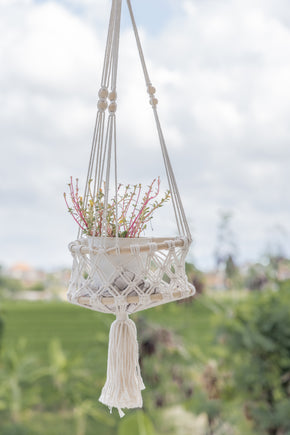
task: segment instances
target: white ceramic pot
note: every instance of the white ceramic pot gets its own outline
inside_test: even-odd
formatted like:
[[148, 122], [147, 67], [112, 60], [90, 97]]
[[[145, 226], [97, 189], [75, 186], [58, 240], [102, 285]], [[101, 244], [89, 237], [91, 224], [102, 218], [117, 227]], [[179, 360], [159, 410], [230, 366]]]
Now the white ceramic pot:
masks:
[[[89, 253], [92, 272], [90, 275], [94, 287], [98, 287], [106, 283], [112, 283], [114, 280], [114, 286], [117, 286], [122, 292], [128, 285], [128, 281], [134, 280], [136, 275], [141, 276], [146, 266], [146, 260], [148, 252], [142, 252], [137, 256], [130, 251], [132, 245], [144, 245], [149, 243], [152, 239], [143, 237], [137, 238], [118, 238], [118, 244], [121, 251], [124, 248], [129, 249], [129, 252], [123, 253], [114, 250], [117, 241], [116, 238], [104, 238], [87, 236], [81, 239], [81, 244], [87, 246], [90, 248], [95, 248], [98, 250]], [[120, 276], [116, 271], [120, 270]], [[107, 251], [112, 249], [111, 253]]]

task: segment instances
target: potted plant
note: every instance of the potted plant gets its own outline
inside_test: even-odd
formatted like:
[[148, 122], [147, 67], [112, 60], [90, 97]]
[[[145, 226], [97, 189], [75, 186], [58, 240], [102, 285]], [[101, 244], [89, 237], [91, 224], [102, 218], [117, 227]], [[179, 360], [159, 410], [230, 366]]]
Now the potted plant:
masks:
[[[81, 235], [79, 242], [83, 249], [87, 249], [89, 261], [99, 265], [92, 275], [86, 271], [83, 277], [88, 288], [95, 293], [100, 291], [102, 296], [109, 296], [113, 293], [123, 293], [134, 280], [139, 290], [146, 291], [146, 282], [144, 278], [139, 278], [146, 263], [146, 252], [140, 252], [138, 256], [133, 255], [131, 246], [143, 245], [150, 242], [150, 238], [143, 236], [157, 209], [162, 207], [170, 198], [169, 189], [161, 196], [160, 191], [160, 177], [156, 178], [144, 189], [140, 183], [135, 185], [118, 185], [116, 194], [110, 199], [106, 199], [105, 192], [105, 186], [94, 194], [93, 180], [89, 180], [86, 197], [80, 194], [78, 178], [74, 181], [71, 176], [68, 194], [64, 193], [64, 197], [68, 211], [75, 221], [80, 229]], [[137, 295], [134, 290], [129, 295]]]
[[[85, 198], [79, 194], [79, 186], [78, 179], [73, 182], [72, 176], [69, 185], [69, 196], [64, 192], [65, 201], [69, 212], [81, 229], [83, 235], [97, 237], [104, 235], [111, 238], [139, 238], [146, 229], [148, 223], [152, 220], [154, 212], [165, 204], [170, 199], [170, 193], [168, 189], [160, 199], [160, 177], [154, 179], [150, 185], [144, 191], [141, 184], [131, 185], [118, 184], [117, 193], [108, 203], [105, 211], [105, 197], [104, 190], [100, 189], [94, 194], [92, 190], [92, 180], [89, 180], [87, 197]], [[118, 234], [115, 232], [118, 227]], [[103, 215], [106, 210], [106, 216]]]

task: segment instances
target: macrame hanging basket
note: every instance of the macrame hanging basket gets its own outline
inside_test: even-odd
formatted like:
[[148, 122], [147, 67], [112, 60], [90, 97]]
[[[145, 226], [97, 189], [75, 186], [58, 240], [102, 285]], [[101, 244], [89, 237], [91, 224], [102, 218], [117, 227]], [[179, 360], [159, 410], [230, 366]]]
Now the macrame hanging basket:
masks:
[[[127, 315], [154, 306], [194, 295], [195, 289], [188, 281], [185, 272], [185, 261], [191, 241], [191, 236], [164, 139], [157, 111], [157, 100], [155, 96], [155, 90], [150, 81], [130, 1], [126, 0], [133, 27], [150, 101], [155, 119], [179, 236], [160, 238], [156, 237], [120, 238], [116, 228], [116, 237], [109, 237], [105, 230], [99, 237], [82, 235], [80, 230], [77, 239], [69, 244], [69, 249], [73, 258], [72, 272], [67, 296], [69, 302], [97, 311], [116, 314], [116, 318], [111, 327], [109, 340], [107, 378], [99, 400], [111, 409], [116, 406], [121, 416], [125, 415], [121, 409], [142, 407], [141, 390], [145, 388], [141, 377], [138, 359], [138, 349], [136, 328], [134, 323]], [[118, 187], [117, 168], [116, 101], [117, 97], [116, 86], [119, 46], [120, 24], [122, 0], [112, 0], [112, 5], [105, 54], [101, 86], [99, 92], [98, 108], [84, 196], [84, 201], [88, 201], [89, 189], [93, 186], [93, 196], [104, 184], [104, 217], [108, 203], [109, 188], [113, 189], [116, 196]]]

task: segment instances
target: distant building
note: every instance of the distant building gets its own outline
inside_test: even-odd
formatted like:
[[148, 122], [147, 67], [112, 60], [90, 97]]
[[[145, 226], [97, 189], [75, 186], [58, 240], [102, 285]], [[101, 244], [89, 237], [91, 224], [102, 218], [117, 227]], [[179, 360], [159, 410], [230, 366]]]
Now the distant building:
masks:
[[10, 267], [6, 272], [6, 274], [12, 278], [17, 279], [22, 281], [23, 285], [28, 287], [36, 283], [37, 282], [43, 282], [46, 278], [46, 274], [44, 271], [38, 270], [34, 268], [28, 264], [23, 262], [19, 262]]
[[277, 277], [279, 281], [284, 281], [290, 279], [290, 262], [289, 260], [285, 260], [278, 263]]
[[19, 297], [31, 300], [40, 299], [48, 299], [52, 296], [56, 296], [65, 299], [65, 297], [70, 277], [70, 269], [61, 269], [51, 272], [47, 272], [35, 268], [24, 262], [19, 262], [6, 269], [4, 273], [9, 277], [21, 281], [22, 286], [22, 290], [18, 296]]

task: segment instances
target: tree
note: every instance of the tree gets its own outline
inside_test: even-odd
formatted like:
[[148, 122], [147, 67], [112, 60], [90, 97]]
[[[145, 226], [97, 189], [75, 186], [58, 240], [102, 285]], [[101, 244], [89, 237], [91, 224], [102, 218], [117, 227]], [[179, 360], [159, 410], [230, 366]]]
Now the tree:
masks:
[[0, 314], [0, 351], [1, 349], [1, 345], [3, 333], [4, 327], [4, 322], [1, 316], [1, 311]]
[[221, 329], [227, 352], [227, 361], [233, 372], [233, 377], [236, 393], [243, 396], [245, 416], [252, 421], [257, 433], [262, 434], [275, 435], [290, 434], [290, 428], [290, 297], [289, 288], [276, 293], [270, 292], [251, 294], [248, 300], [239, 304], [226, 322], [223, 317], [223, 325]]
[[260, 291], [266, 288], [271, 282], [271, 276], [268, 272], [267, 267], [259, 263], [253, 263], [249, 268], [247, 272], [244, 280], [244, 284], [246, 288], [252, 291], [256, 291], [256, 290]]
[[231, 287], [237, 280], [239, 273], [238, 268], [236, 264], [236, 256], [237, 250], [234, 233], [232, 229], [232, 214], [229, 212], [221, 212], [217, 232], [217, 245], [214, 253], [217, 269], [224, 271], [225, 283], [225, 287]]
[[286, 257], [286, 253], [287, 251], [286, 247], [289, 242], [289, 235], [286, 230], [282, 225], [276, 224], [268, 230], [267, 236], [267, 240], [265, 256], [270, 260], [272, 259], [277, 261]]
[[287, 231], [283, 226], [278, 224], [272, 227], [268, 230], [267, 237], [267, 243], [264, 256], [267, 261], [268, 265], [267, 267], [268, 275], [272, 282], [278, 281], [278, 276], [279, 266], [283, 264], [283, 262], [287, 261], [287, 247], [289, 244], [289, 235]]

